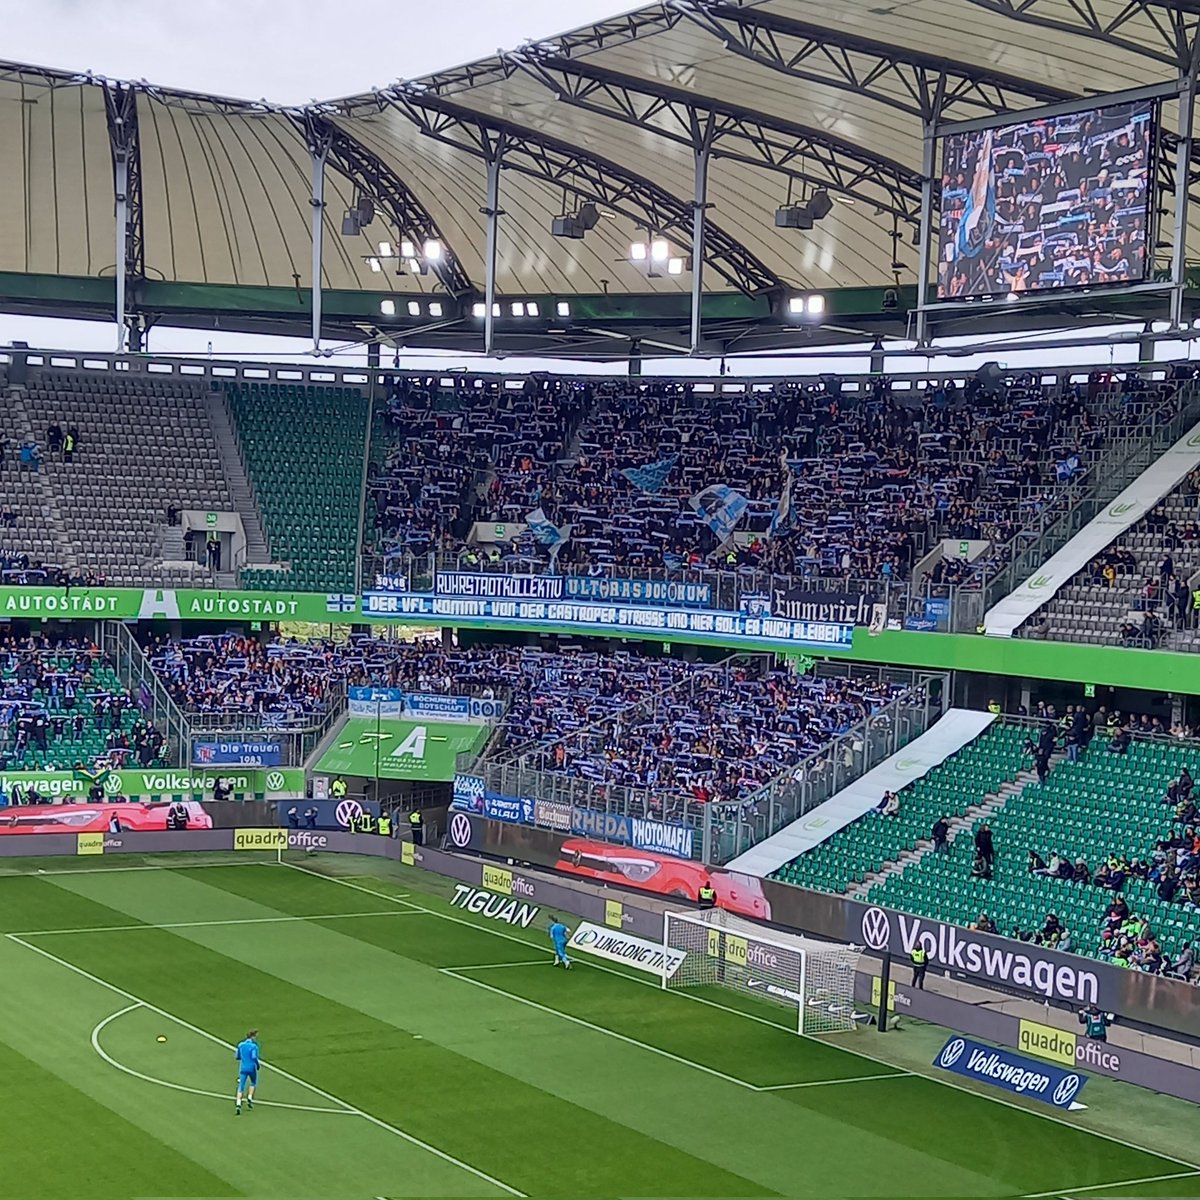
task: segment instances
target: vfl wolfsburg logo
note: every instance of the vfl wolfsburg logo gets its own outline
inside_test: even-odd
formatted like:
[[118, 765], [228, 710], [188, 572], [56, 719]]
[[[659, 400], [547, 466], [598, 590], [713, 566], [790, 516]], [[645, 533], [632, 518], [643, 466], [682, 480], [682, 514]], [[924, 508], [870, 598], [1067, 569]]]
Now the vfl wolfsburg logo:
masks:
[[276, 792], [284, 790], [285, 784], [285, 778], [282, 772], [276, 771], [272, 771], [267, 774], [265, 780], [265, 787], [268, 792]]
[[1115, 504], [1108, 509], [1108, 514], [1112, 517], [1120, 517], [1136, 507], [1136, 502], [1127, 502], [1120, 504]]

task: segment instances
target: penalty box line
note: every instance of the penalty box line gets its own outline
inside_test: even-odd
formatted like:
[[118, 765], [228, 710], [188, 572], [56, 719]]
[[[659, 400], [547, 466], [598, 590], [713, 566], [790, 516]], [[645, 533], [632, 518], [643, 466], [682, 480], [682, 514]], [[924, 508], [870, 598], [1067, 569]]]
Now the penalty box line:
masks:
[[574, 1015], [472, 978], [462, 972], [480, 971], [522, 966], [547, 966], [546, 959], [529, 963], [500, 963], [461, 967], [440, 968], [440, 973], [608, 1037], [751, 1091], [759, 1093], [906, 1077], [912, 1073], [879, 1074], [771, 1085], [758, 1085], [731, 1075]]
[[[1098, 1138], [1188, 1169], [1185, 1176], [1190, 1172], [1200, 1173], [1200, 1165], [1160, 1151], [1148, 1150], [1145, 1146], [1095, 1128], [1080, 1125], [1056, 1114], [1038, 1112], [1029, 1107], [971, 1086], [915, 1070], [911, 1075], [1015, 1111], [1077, 1131], [1081, 1131]], [[349, 880], [325, 874], [295, 863], [279, 862], [280, 866], [299, 871], [318, 879], [393, 902], [501, 939], [527, 946], [536, 945], [530, 940], [502, 930], [481, 925], [457, 916], [417, 905], [411, 900], [403, 899]], [[684, 989], [671, 989], [666, 994], [729, 1013], [740, 1018], [787, 1032], [777, 1023], [704, 997], [690, 994]], [[585, 965], [620, 977], [630, 982], [660, 990], [660, 985], [597, 962], [588, 961]], [[842, 1052], [896, 1071], [892, 1064], [863, 1050], [839, 1044], [835, 1047]]]
[[[406, 1131], [275, 1065], [264, 1061], [264, 1065], [277, 1074], [387, 1132], [451, 1165], [456, 1167], [512, 1196], [525, 1200], [526, 1194], [464, 1161]], [[235, 1049], [233, 1044], [121, 987], [82, 968], [17, 935], [8, 934], [10, 940], [76, 974], [230, 1051]]]

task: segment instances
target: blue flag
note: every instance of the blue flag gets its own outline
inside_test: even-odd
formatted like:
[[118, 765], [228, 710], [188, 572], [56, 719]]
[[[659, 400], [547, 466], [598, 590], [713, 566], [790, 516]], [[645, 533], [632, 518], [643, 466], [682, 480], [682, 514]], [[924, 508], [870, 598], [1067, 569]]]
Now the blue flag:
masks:
[[712, 530], [720, 542], [726, 541], [733, 532], [750, 503], [743, 494], [725, 485], [710, 485], [690, 499], [689, 504]]
[[555, 560], [561, 547], [570, 538], [572, 526], [556, 527], [546, 516], [543, 509], [539, 507], [525, 514], [525, 522], [538, 543], [549, 549], [551, 561]]
[[680, 455], [674, 454], [663, 458], [655, 462], [639, 467], [624, 468], [619, 473], [642, 491], [653, 494], [658, 493], [663, 487]]

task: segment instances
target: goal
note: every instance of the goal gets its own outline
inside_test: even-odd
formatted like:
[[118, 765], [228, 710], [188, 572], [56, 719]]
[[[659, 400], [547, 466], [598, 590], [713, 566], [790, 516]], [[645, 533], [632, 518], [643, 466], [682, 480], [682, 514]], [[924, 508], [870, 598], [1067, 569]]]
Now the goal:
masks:
[[800, 1035], [855, 1029], [854, 986], [859, 952], [849, 946], [824, 942], [766, 928], [717, 908], [700, 912], [665, 912], [663, 938], [664, 961], [678, 963], [673, 970], [663, 969], [662, 988], [727, 987], [794, 1010], [794, 1027]]

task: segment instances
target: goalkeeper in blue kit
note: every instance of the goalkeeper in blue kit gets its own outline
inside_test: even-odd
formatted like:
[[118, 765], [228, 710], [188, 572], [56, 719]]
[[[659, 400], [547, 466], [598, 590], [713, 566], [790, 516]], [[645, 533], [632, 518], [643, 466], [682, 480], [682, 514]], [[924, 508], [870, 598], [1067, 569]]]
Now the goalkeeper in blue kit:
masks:
[[566, 969], [570, 969], [572, 963], [566, 953], [568, 940], [571, 935], [571, 930], [559, 919], [555, 917], [549, 928], [549, 934], [554, 947], [555, 957], [552, 964], [556, 966], [561, 963]]
[[252, 1110], [257, 1081], [257, 1074], [259, 1066], [259, 1046], [257, 1040], [257, 1030], [250, 1030], [246, 1037], [235, 1049], [239, 1073], [235, 1105], [235, 1115], [241, 1115], [243, 1098], [245, 1098], [248, 1108]]

